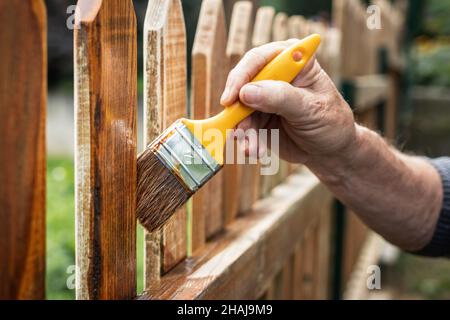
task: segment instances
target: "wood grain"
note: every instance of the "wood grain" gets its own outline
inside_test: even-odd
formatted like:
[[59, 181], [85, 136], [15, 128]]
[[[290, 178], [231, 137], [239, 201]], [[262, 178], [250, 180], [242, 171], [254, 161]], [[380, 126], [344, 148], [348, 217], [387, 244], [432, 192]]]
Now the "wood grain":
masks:
[[294, 254], [293, 263], [293, 273], [292, 277], [293, 285], [293, 299], [295, 300], [299, 300], [303, 299], [303, 295], [302, 291], [303, 285], [303, 256], [302, 258], [303, 243], [304, 239], [301, 239], [296, 245]]
[[352, 108], [354, 108], [356, 113], [363, 113], [367, 110], [372, 108], [376, 108], [379, 104], [385, 102], [389, 95], [389, 87], [390, 83], [388, 77], [384, 75], [366, 75], [364, 76], [355, 77], [351, 79], [353, 87], [354, 94], [352, 98], [353, 103]]
[[[273, 22], [275, 15], [275, 10], [273, 7], [265, 6], [259, 8], [257, 12], [253, 31], [252, 44], [255, 47], [268, 43], [272, 41], [272, 34]], [[247, 170], [251, 176], [244, 178], [251, 183], [251, 195], [256, 194], [256, 198], [264, 198], [268, 195], [273, 185], [274, 176], [265, 176], [260, 174], [260, 164], [258, 164], [253, 171]], [[253, 200], [251, 196], [249, 198]]]
[[0, 211], [0, 299], [43, 299], [45, 295], [45, 172], [46, 168], [45, 145], [45, 125], [47, 82], [46, 14], [44, 2], [40, 0], [13, 0], [0, 2], [0, 126]]
[[[226, 52], [227, 35], [223, 5], [221, 0], [204, 0], [202, 4], [192, 54], [192, 114], [194, 119], [202, 119], [215, 115], [224, 109], [220, 104], [220, 97], [224, 88], [229, 69], [229, 62]], [[209, 181], [193, 198], [192, 241], [192, 250], [194, 251], [202, 247], [205, 240], [220, 232], [224, 225], [223, 190], [224, 179], [223, 172], [219, 172], [216, 176]], [[204, 236], [201, 228], [205, 227]]]
[[354, 62], [349, 60], [352, 56], [351, 40], [350, 36], [351, 24], [353, 17], [347, 17], [347, 13], [349, 12], [349, 0], [333, 0], [333, 22], [336, 27], [340, 30], [342, 35], [340, 47], [341, 57], [339, 73], [344, 78], [350, 77], [353, 75], [351, 70], [351, 66]]
[[271, 294], [266, 298], [269, 300], [291, 300], [293, 296], [293, 278], [294, 256], [292, 255], [286, 260], [284, 265], [282, 269], [275, 278], [272, 283], [268, 291]]
[[[288, 40], [289, 36], [288, 19], [288, 15], [282, 12], [280, 12], [275, 15], [273, 23], [272, 34], [272, 41], [283, 41]], [[271, 184], [264, 187], [270, 189], [265, 191], [263, 195], [267, 195], [268, 191], [277, 185], [283, 182], [285, 178], [289, 175], [289, 163], [279, 158], [279, 156], [275, 154], [272, 154], [272, 161], [279, 161], [279, 167], [278, 171], [275, 175], [268, 177], [262, 177], [263, 180], [267, 179], [271, 179]]]
[[[256, 160], [247, 158], [245, 165], [242, 165], [241, 172], [240, 195], [239, 199], [238, 212], [239, 215], [243, 215], [250, 212], [254, 203], [259, 199], [260, 167]], [[273, 8], [269, 7], [257, 8], [255, 21], [251, 20], [250, 23], [254, 23], [250, 30], [252, 33], [250, 37], [250, 47], [254, 47], [269, 42], [271, 38], [271, 26], [273, 18], [275, 13]], [[236, 59], [232, 58], [232, 65], [235, 65], [242, 56], [242, 47], [239, 51], [239, 55], [236, 55]], [[268, 23], [270, 26], [268, 29], [263, 23]], [[265, 17], [269, 20], [264, 21]]]
[[136, 120], [137, 96], [137, 55], [136, 20], [132, 1], [125, 0], [111, 0], [105, 1], [79, 0], [80, 15], [75, 32], [74, 46], [75, 60], [76, 165], [76, 219], [77, 249], [76, 253], [77, 267], [77, 299], [129, 299], [136, 295], [136, 253], [135, 244], [136, 222], [135, 217], [136, 195], [136, 147], [137, 143]]
[[304, 38], [304, 31], [305, 19], [303, 16], [299, 15], [295, 15], [288, 18], [288, 34], [289, 38], [295, 38], [299, 39]]
[[317, 235], [317, 240], [318, 244], [316, 253], [317, 257], [317, 280], [316, 285], [315, 298], [320, 300], [329, 299], [331, 290], [330, 278], [333, 267], [333, 263], [331, 257], [331, 249], [332, 241], [331, 237], [332, 231], [331, 221], [332, 203], [330, 202], [328, 206], [324, 206], [319, 213], [319, 217]]
[[[186, 64], [186, 37], [184, 19], [180, 0], [156, 0], [149, 1], [144, 26], [144, 83], [145, 87], [144, 102], [144, 129], [145, 145], [152, 142], [160, 132], [180, 118], [186, 117], [187, 113], [186, 100], [186, 81], [187, 77]], [[187, 256], [187, 211], [185, 206], [175, 213], [161, 231], [146, 235], [146, 246], [145, 288], [158, 281], [161, 274], [168, 271]]]
[[343, 300], [367, 300], [372, 292], [367, 287], [368, 271], [370, 266], [378, 265], [384, 249], [387, 244], [383, 238], [373, 232], [369, 232], [369, 233], [360, 249], [360, 253], [358, 256], [348, 280], [343, 296]]
[[289, 35], [288, 22], [288, 18], [287, 14], [283, 12], [280, 12], [275, 15], [273, 23], [272, 36], [272, 40], [275, 41], [283, 41], [288, 39]]
[[213, 241], [207, 243], [203, 250], [197, 252], [188, 260], [182, 262], [161, 279], [161, 283], [158, 287], [143, 294], [139, 299], [258, 299], [265, 293], [271, 280], [283, 268], [284, 264], [294, 252], [296, 243], [298, 243], [312, 222], [317, 220], [317, 212], [322, 206], [331, 202], [331, 195], [310, 172], [306, 172], [302, 174], [290, 177], [285, 184], [274, 189], [270, 197], [262, 200], [255, 205], [253, 212], [237, 220], [221, 235]]
[[302, 278], [302, 288], [301, 288], [303, 300], [311, 300], [315, 298], [316, 282], [317, 255], [316, 252], [318, 251], [316, 239], [316, 226], [313, 224], [307, 232], [304, 238], [302, 247], [301, 251], [302, 257], [302, 267], [303, 271]]
[[348, 210], [346, 219], [344, 240], [343, 263], [342, 274], [343, 284], [347, 283], [350, 278], [356, 264], [360, 255], [363, 245], [370, 231], [366, 226], [357, 216], [357, 215], [349, 211]]
[[282, 270], [282, 277], [280, 290], [278, 294], [278, 297], [275, 297], [279, 300], [291, 300], [293, 295], [293, 281], [292, 283], [293, 275], [293, 255], [291, 255], [287, 260]]
[[[226, 51], [227, 56], [230, 62], [230, 69], [235, 66], [249, 48], [250, 44], [250, 30], [252, 23], [252, 18], [253, 6], [251, 1], [237, 1], [234, 6], [231, 21]], [[239, 150], [239, 142], [234, 138], [227, 143], [234, 143], [235, 164], [225, 165], [223, 170], [224, 180], [224, 206], [225, 224], [228, 225], [235, 219], [239, 212], [240, 195], [243, 191], [241, 187], [243, 170], [247, 167], [245, 164], [237, 163], [238, 158], [235, 156]]]
[[258, 8], [256, 15], [255, 22], [252, 39], [252, 46], [256, 47], [270, 42], [272, 35], [272, 27], [273, 21], [275, 14], [275, 8], [267, 6], [262, 7]]

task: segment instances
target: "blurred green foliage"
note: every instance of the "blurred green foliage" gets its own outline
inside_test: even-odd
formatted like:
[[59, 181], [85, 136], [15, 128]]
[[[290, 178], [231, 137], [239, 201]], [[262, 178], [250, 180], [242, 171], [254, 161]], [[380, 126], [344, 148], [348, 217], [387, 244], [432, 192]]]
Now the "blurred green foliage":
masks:
[[72, 275], [74, 270], [70, 270], [70, 266], [75, 265], [74, 216], [74, 175], [73, 162], [71, 159], [59, 158], [50, 158], [47, 163], [47, 278], [47, 299], [74, 299], [74, 290], [67, 289], [67, 279]]
[[[72, 158], [58, 158], [50, 157], [47, 162], [47, 260], [46, 281], [47, 299], [74, 299], [76, 290], [68, 288], [68, 285], [74, 285], [75, 263], [75, 220], [74, 197], [74, 163]], [[137, 273], [138, 293], [142, 292], [143, 286], [143, 231], [139, 226], [137, 236]]]
[[398, 262], [394, 268], [394, 276], [393, 283], [396, 289], [401, 294], [396, 298], [417, 299], [439, 299], [450, 299], [450, 274], [448, 271], [450, 267], [450, 261], [447, 259], [432, 259], [414, 256], [409, 254], [402, 254]]
[[430, 86], [450, 86], [450, 41], [443, 39], [445, 40], [418, 40], [413, 47], [412, 52], [412, 69], [414, 81], [415, 84]]
[[425, 8], [423, 18], [423, 27], [425, 32], [431, 35], [450, 35], [450, 21], [449, 17], [450, 9], [450, 0], [425, 0]]
[[411, 69], [414, 83], [419, 85], [434, 86], [450, 86], [450, 19], [448, 19], [450, 12], [450, 0], [424, 0], [422, 8], [420, 33], [414, 41], [411, 52]]

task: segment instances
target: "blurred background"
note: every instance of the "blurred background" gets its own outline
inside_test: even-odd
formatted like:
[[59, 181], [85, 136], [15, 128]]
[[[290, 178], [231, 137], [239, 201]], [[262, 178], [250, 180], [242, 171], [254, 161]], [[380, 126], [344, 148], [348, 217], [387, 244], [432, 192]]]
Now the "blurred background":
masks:
[[[73, 151], [74, 145], [73, 108], [73, 31], [67, 29], [66, 22], [68, 17], [67, 8], [77, 2], [73, 0], [46, 0], [48, 12], [49, 84], [47, 136], [48, 159], [47, 166], [47, 295], [49, 299], [74, 299], [74, 290], [67, 289], [67, 280], [74, 273], [70, 266], [75, 264], [74, 223], [74, 174]], [[411, 0], [405, 44], [407, 60], [408, 61], [404, 86], [406, 94], [401, 105], [399, 147], [412, 153], [435, 157], [450, 154], [450, 18], [450, 0]], [[385, 255], [382, 278], [382, 290], [373, 298], [420, 299], [450, 299], [450, 261], [442, 259], [435, 260], [420, 258], [392, 250]], [[275, 1], [262, 0], [256, 1], [260, 5], [270, 5], [290, 15], [298, 14], [323, 20], [329, 20], [332, 0], [281, 0]], [[190, 53], [194, 37], [201, 0], [182, 0], [188, 36], [188, 49]], [[134, 0], [138, 22], [139, 33], [138, 40], [142, 40], [142, 28], [148, 0]], [[142, 115], [142, 73], [139, 82], [139, 115]], [[138, 249], [138, 258], [142, 259], [142, 231], [137, 238]], [[224, 0], [225, 9], [229, 20], [233, 1]], [[138, 260], [138, 276], [142, 275], [142, 261]], [[138, 290], [142, 290], [142, 280], [138, 279]], [[139, 70], [142, 70], [142, 57], [139, 56]], [[142, 148], [142, 138], [138, 137], [140, 151]], [[142, 43], [139, 43], [140, 56], [142, 51]]]

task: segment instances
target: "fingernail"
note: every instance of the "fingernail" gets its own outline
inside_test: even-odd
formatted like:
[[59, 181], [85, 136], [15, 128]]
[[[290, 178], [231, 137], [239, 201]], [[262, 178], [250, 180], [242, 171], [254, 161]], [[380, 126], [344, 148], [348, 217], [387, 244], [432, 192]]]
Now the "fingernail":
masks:
[[243, 89], [243, 102], [249, 104], [255, 104], [259, 102], [261, 95], [261, 91], [260, 87], [257, 86], [252, 84], [247, 84]]
[[228, 101], [230, 93], [230, 91], [229, 87], [226, 87], [222, 95], [220, 100], [222, 104], [226, 103]]

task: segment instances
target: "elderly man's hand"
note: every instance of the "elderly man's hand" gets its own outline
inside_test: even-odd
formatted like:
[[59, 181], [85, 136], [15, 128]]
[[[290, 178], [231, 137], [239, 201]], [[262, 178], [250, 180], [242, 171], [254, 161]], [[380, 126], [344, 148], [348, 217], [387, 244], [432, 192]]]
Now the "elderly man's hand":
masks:
[[240, 124], [241, 129], [255, 128], [280, 129], [280, 149], [281, 157], [289, 161], [303, 163], [345, 204], [353, 211], [370, 227], [393, 243], [409, 251], [417, 251], [425, 247], [432, 239], [442, 206], [443, 193], [441, 179], [436, 169], [427, 160], [402, 154], [386, 143], [377, 133], [356, 124], [351, 110], [317, 61], [311, 61], [291, 84], [274, 81], [264, 81], [256, 83], [248, 83], [267, 63], [293, 41], [287, 41], [268, 44], [252, 50], [243, 58], [230, 74], [221, 102], [226, 106], [239, 99], [257, 112]]
[[[279, 81], [264, 81], [253, 83], [248, 83], [269, 61], [296, 40], [289, 40], [267, 44], [250, 50], [230, 73], [227, 82], [221, 101], [224, 106], [229, 106], [239, 98], [243, 103], [257, 111], [238, 126], [245, 130], [252, 128], [280, 129], [280, 155], [283, 159], [293, 162], [307, 163], [311, 158], [320, 157], [327, 157], [342, 154], [353, 145], [356, 138], [355, 122], [352, 111], [342, 97], [329, 77], [314, 58], [291, 84]], [[246, 151], [256, 155], [255, 145], [249, 145]]]

